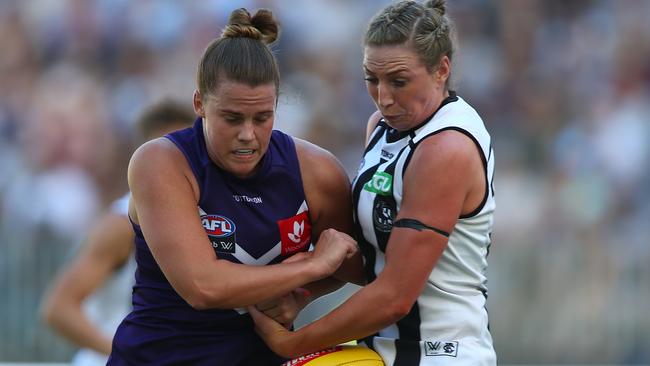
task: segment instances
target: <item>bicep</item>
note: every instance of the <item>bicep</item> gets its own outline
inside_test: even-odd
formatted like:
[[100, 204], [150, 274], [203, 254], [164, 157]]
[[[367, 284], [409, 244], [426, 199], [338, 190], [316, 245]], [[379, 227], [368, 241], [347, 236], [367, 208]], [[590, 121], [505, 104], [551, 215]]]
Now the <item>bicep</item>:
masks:
[[133, 205], [137, 214], [137, 218], [148, 246], [157, 263], [174, 288], [180, 292], [191, 285], [194, 269], [206, 268], [208, 263], [216, 259], [214, 252], [201, 224], [194, 189], [187, 172], [189, 168], [181, 153], [169, 142], [164, 142], [136, 151], [129, 165], [129, 184], [132, 194]]
[[296, 140], [296, 146], [299, 159], [304, 192], [309, 208], [312, 225], [312, 235], [314, 240], [318, 239], [320, 233], [326, 229], [331, 228], [350, 234], [352, 230], [352, 214], [350, 182], [347, 174], [341, 164], [332, 154], [312, 144], [301, 140]]
[[[452, 233], [469, 191], [474, 173], [472, 168], [474, 149], [470, 142], [464, 141], [465, 137], [441, 135], [424, 140], [416, 149], [404, 176], [402, 204], [395, 220], [406, 219], [416, 220], [425, 225], [447, 233]], [[436, 231], [427, 229], [420, 230], [410, 227], [393, 227], [387, 247], [386, 258], [385, 276], [394, 281], [415, 300], [425, 282], [447, 245], [448, 237]]]
[[[352, 236], [353, 227], [352, 214], [351, 188], [349, 178], [339, 161], [331, 154], [306, 142], [298, 140], [296, 144], [300, 162], [305, 194], [308, 202], [312, 224], [312, 241], [315, 245], [324, 229], [332, 228]], [[358, 251], [353, 257], [344, 262], [335, 276], [343, 280], [360, 284], [364, 282], [363, 276], [361, 255]]]
[[446, 131], [426, 138], [417, 146], [406, 169], [403, 180], [402, 203], [396, 219], [407, 218], [418, 220], [425, 224], [446, 232], [451, 233], [462, 212], [471, 189], [481, 173], [479, 165], [477, 172], [476, 162], [479, 158], [473, 142], [463, 135], [454, 131]]
[[352, 229], [351, 193], [349, 179], [341, 167], [333, 167], [330, 171], [327, 183], [319, 186], [322, 190], [319, 194], [320, 196], [314, 204], [314, 208], [317, 213], [314, 217], [313, 228], [314, 237], [317, 238], [324, 229], [332, 228], [351, 235]]

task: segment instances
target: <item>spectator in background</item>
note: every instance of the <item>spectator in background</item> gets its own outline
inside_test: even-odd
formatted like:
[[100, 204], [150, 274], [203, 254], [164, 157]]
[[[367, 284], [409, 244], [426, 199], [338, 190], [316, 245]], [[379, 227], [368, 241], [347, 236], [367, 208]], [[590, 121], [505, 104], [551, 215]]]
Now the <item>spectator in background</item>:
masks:
[[[55, 279], [42, 307], [42, 315], [45, 321], [62, 336], [81, 348], [74, 356], [71, 363], [77, 366], [105, 365], [111, 350], [112, 337], [119, 323], [131, 308], [131, 294], [135, 269], [135, 263], [132, 256], [134, 236], [127, 214], [130, 193], [112, 203], [109, 210], [99, 217], [79, 251], [70, 263], [66, 265]], [[137, 122], [139, 144], [166, 134], [190, 126], [195, 116], [191, 109], [173, 100], [163, 100], [145, 110]]]
[[492, 187], [494, 157], [490, 136], [477, 112], [453, 91], [449, 89], [449, 78], [452, 71], [451, 61], [456, 47], [453, 25], [446, 15], [445, 0], [429, 0], [422, 4], [414, 1], [402, 1], [388, 6], [373, 18], [365, 34], [363, 64], [367, 89], [377, 108], [368, 121], [365, 153], [352, 189], [357, 238], [363, 254], [368, 284], [327, 315], [293, 333], [254, 308], [249, 308], [261, 336], [274, 351], [286, 357], [294, 357], [357, 339], [380, 354], [387, 365], [430, 365], [437, 364], [496, 365], [486, 308], [487, 290], [487, 255], [491, 240], [495, 202]]

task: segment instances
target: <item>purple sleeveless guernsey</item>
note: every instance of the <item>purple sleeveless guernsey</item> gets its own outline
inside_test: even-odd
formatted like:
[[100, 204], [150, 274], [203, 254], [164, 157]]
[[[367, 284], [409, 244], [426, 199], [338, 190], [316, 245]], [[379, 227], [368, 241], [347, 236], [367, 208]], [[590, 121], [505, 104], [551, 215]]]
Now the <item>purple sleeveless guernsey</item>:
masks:
[[[207, 154], [201, 119], [197, 119], [193, 127], [175, 132], [166, 136], [183, 152], [196, 177], [200, 190], [197, 220], [200, 219], [217, 257], [237, 263], [252, 265], [276, 264], [294, 253], [307, 250], [311, 241], [311, 228], [295, 146], [291, 137], [277, 130], [273, 131], [267, 152], [261, 160], [258, 172], [252, 178], [238, 179], [215, 165]], [[254, 325], [250, 316], [241, 309], [223, 310], [194, 310], [178, 295], [167, 280], [152, 256], [139, 226], [134, 224], [137, 268], [133, 296], [133, 310], [122, 322], [115, 335], [108, 365], [278, 365], [284, 361], [268, 349], [254, 331]]]

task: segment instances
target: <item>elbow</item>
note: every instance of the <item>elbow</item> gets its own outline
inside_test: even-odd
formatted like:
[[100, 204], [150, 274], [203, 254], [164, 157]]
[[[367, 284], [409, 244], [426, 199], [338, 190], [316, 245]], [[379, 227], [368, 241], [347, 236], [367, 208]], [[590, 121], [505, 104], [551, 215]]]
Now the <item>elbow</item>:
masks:
[[54, 313], [55, 313], [49, 305], [50, 304], [47, 304], [40, 308], [40, 320], [49, 326], [52, 326], [55, 320], [54, 317]]
[[201, 298], [197, 296], [191, 296], [193, 297], [186, 298], [186, 302], [195, 310], [207, 310], [211, 308], [208, 304], [208, 302]]
[[201, 288], [195, 285], [190, 291], [186, 291], [186, 293], [181, 295], [188, 304], [191, 307], [196, 310], [205, 310], [209, 309], [215, 306], [210, 306], [211, 302], [207, 293]]
[[[177, 282], [172, 282], [172, 285], [176, 291], [185, 301], [189, 306], [196, 310], [223, 309], [230, 309], [242, 307], [250, 305], [251, 290], [233, 283], [238, 281], [215, 281], [213, 273], [218, 270], [226, 274], [227, 269], [220, 269], [212, 267], [212, 271], [195, 271]], [[223, 266], [232, 264], [229, 262], [217, 261], [217, 264]], [[220, 277], [227, 277], [227, 274]]]
[[216, 287], [213, 285], [199, 281], [194, 281], [182, 294], [179, 290], [179, 293], [188, 304], [191, 307], [196, 310], [223, 309], [232, 308], [229, 303], [227, 298], [223, 296], [226, 292], [226, 289]]
[[51, 327], [55, 327], [57, 323], [58, 319], [57, 314], [61, 313], [58, 309], [57, 303], [51, 299], [47, 299], [41, 306], [39, 313], [41, 321]]
[[206, 296], [205, 294], [197, 293], [191, 295], [184, 298], [187, 303], [191, 307], [195, 310], [223, 309], [232, 309], [238, 307], [242, 307], [242, 305], [233, 302], [228, 300], [213, 296]]
[[170, 283], [179, 296], [192, 308], [196, 310], [206, 310], [210, 308], [213, 301], [211, 293], [218, 293], [212, 289], [214, 285], [210, 286], [209, 281], [204, 280], [200, 273], [193, 273], [187, 276], [170, 280]]

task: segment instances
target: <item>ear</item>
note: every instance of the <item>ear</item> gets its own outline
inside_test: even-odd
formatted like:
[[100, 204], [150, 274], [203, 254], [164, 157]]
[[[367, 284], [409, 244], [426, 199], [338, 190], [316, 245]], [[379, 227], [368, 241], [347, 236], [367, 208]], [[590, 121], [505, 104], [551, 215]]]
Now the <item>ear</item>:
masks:
[[201, 95], [199, 91], [200, 90], [195, 90], [193, 94], [193, 107], [196, 114], [200, 117], [204, 118], [205, 116], [204, 108]]
[[438, 69], [436, 70], [437, 78], [440, 81], [444, 84], [446, 82], [450, 75], [451, 69], [451, 62], [448, 56], [445, 55], [441, 57], [441, 58]]

